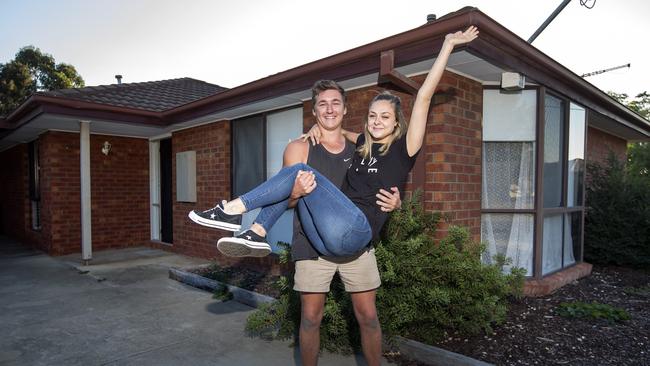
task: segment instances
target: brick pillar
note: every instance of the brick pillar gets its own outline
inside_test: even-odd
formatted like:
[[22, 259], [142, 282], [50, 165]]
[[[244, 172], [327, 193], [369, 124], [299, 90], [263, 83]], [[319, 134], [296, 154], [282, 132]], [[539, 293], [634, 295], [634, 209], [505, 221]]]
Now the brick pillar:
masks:
[[449, 225], [456, 225], [468, 228], [474, 240], [480, 240], [481, 179], [482, 109], [482, 87], [480, 83], [446, 71], [437, 89], [444, 94], [434, 99], [434, 105], [430, 113], [424, 147], [426, 173], [425, 178], [425, 209], [441, 212], [445, 218], [437, 233], [439, 239], [447, 234]]

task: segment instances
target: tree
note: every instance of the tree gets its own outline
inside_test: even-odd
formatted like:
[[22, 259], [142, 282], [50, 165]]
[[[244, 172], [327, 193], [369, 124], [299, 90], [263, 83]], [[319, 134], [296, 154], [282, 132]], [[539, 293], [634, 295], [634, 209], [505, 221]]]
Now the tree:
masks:
[[[639, 177], [647, 179], [650, 178], [650, 143], [646, 142], [639, 142], [637, 143], [632, 143], [628, 145], [628, 162], [627, 167], [630, 177]], [[630, 100], [628, 94], [609, 92], [608, 94], [620, 102], [646, 119], [650, 121], [650, 95], [646, 90]]]
[[84, 86], [84, 80], [77, 72], [73, 65], [62, 63], [56, 64], [54, 57], [33, 46], [27, 46], [20, 49], [14, 59], [5, 64], [0, 64], [0, 116], [7, 115], [16, 108], [32, 94], [36, 92]]
[[634, 99], [630, 100], [628, 94], [624, 93], [616, 93], [611, 91], [607, 93], [615, 99], [626, 106], [646, 119], [650, 120], [650, 94], [646, 91], [638, 94]]

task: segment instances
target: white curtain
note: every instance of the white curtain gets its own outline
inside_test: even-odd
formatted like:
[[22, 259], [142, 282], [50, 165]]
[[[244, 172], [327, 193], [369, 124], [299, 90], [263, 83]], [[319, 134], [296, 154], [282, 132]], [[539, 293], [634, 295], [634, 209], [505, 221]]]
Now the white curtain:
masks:
[[542, 273], [546, 274], [571, 265], [575, 263], [574, 248], [572, 229], [571, 215], [580, 213], [569, 213], [565, 214], [551, 215], [544, 218], [542, 266]]
[[577, 215], [582, 213], [569, 213], [564, 215], [564, 267], [571, 265], [575, 263], [574, 249], [574, 245], [572, 231], [572, 224], [571, 215]]
[[542, 273], [545, 274], [558, 270], [562, 267], [562, 251], [563, 229], [563, 214], [544, 216], [543, 233], [542, 266]]
[[[534, 179], [533, 160], [534, 142], [485, 142], [483, 146], [482, 205], [484, 209], [532, 209], [534, 205]], [[532, 275], [533, 259], [533, 242], [534, 214], [491, 213], [482, 215], [482, 240], [487, 243], [487, 252], [484, 258], [485, 263], [492, 263], [494, 255], [501, 254], [511, 259], [511, 264], [504, 267], [504, 271], [509, 271], [511, 267], [518, 267], [526, 269], [528, 275]]]

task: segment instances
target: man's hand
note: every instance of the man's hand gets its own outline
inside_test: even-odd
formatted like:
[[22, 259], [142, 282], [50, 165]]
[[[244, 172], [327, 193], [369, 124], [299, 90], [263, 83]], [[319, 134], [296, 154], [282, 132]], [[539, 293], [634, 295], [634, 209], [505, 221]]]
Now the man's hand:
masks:
[[290, 202], [298, 199], [310, 193], [315, 189], [317, 184], [316, 182], [314, 173], [310, 171], [304, 171], [300, 170], [297, 175], [294, 184], [290, 197]]
[[401, 208], [401, 200], [400, 193], [397, 187], [391, 187], [391, 193], [383, 189], [380, 189], [376, 196], [378, 199], [375, 204], [379, 205], [381, 210], [385, 212], [392, 212], [393, 210]]

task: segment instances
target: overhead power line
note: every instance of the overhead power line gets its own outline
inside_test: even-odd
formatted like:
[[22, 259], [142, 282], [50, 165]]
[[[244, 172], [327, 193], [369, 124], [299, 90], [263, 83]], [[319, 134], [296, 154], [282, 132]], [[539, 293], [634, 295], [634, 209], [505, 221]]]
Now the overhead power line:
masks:
[[[535, 32], [527, 41], [530, 45], [541, 33], [555, 18], [570, 2], [572, 0], [564, 0], [554, 11]], [[595, 6], [596, 0], [580, 0], [580, 4], [588, 9], [592, 9]]]

